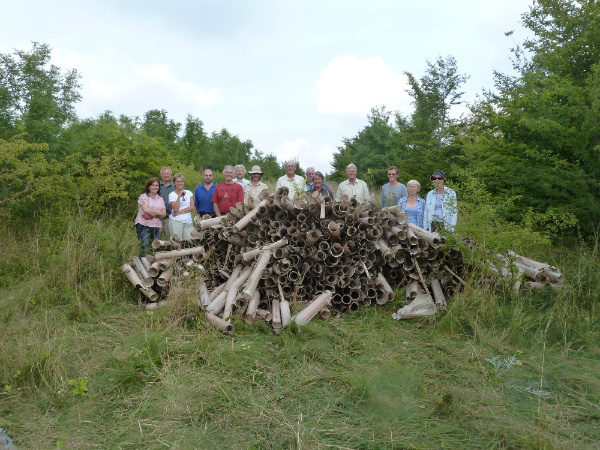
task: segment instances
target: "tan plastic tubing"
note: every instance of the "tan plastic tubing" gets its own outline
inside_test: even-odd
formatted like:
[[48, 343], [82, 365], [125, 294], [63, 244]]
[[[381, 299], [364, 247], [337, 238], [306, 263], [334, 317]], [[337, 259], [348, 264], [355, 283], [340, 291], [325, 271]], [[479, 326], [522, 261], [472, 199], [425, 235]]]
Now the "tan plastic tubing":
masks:
[[299, 325], [304, 325], [307, 323], [328, 304], [330, 303], [332, 295], [332, 291], [326, 290], [321, 294], [314, 299], [304, 309], [294, 316], [293, 320]]

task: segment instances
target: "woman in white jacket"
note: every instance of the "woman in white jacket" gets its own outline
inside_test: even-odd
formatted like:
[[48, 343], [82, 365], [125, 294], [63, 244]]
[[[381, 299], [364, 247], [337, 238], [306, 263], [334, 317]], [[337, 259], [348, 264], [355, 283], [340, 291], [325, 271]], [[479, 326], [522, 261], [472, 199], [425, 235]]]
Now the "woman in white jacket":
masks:
[[435, 189], [429, 191], [426, 197], [426, 202], [423, 221], [425, 229], [435, 232], [446, 231], [453, 234], [457, 220], [457, 204], [455, 191], [445, 186], [446, 179], [445, 174], [442, 170], [435, 170], [430, 178], [434, 185]]

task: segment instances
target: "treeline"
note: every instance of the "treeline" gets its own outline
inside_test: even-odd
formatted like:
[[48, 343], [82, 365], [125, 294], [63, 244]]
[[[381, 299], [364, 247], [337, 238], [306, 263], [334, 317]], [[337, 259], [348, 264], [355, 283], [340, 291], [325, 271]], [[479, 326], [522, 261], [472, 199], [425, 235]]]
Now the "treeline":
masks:
[[[456, 60], [449, 55], [428, 63], [422, 77], [407, 73], [414, 110], [407, 116], [379, 107], [372, 109], [367, 125], [352, 138], [344, 139], [334, 156], [332, 179], [341, 181], [350, 162], [357, 164], [359, 175], [375, 189], [387, 182], [387, 166], [398, 165], [402, 183], [415, 178], [426, 188], [433, 169], [443, 169], [452, 183], [458, 184], [459, 200], [479, 197], [493, 203], [494, 220], [533, 224], [539, 229], [572, 234], [597, 232], [600, 218], [600, 4], [595, 1], [538, 0], [522, 16], [522, 23], [533, 36], [511, 50], [515, 75], [495, 73], [495, 89], [482, 92], [477, 102], [468, 106], [468, 112], [457, 118], [450, 112], [463, 102], [461, 87], [469, 77], [459, 72]], [[0, 209], [5, 212], [27, 214], [44, 201], [48, 205], [62, 204], [81, 215], [120, 210], [137, 196], [145, 180], [166, 164], [185, 174], [190, 186], [200, 182], [199, 168], [210, 167], [220, 172], [225, 164], [259, 164], [268, 179], [285, 174], [282, 163], [274, 155], [258, 152], [250, 140], [243, 140], [226, 129], [209, 133], [201, 120], [189, 115], [183, 124], [171, 120], [163, 109], [148, 110], [142, 118], [117, 116], [109, 111], [97, 118], [78, 120], [73, 107], [81, 97], [77, 70], [64, 72], [50, 64], [50, 47], [35, 43], [32, 50], [0, 55]]]
[[539, 228], [553, 231], [590, 234], [598, 231], [600, 219], [600, 45], [600, 3], [596, 1], [537, 0], [522, 17], [522, 23], [534, 36], [512, 49], [512, 60], [516, 75], [495, 73], [495, 89], [483, 92], [478, 101], [469, 107], [469, 113], [457, 119], [450, 116], [449, 110], [462, 102], [460, 88], [468, 77], [460, 74], [453, 57], [439, 58], [428, 66], [425, 74], [420, 79], [407, 72], [415, 112], [408, 116], [391, 112], [382, 107], [373, 109], [367, 126], [352, 138], [344, 140], [334, 159], [335, 178], [342, 180], [347, 163], [354, 162], [358, 167], [360, 175], [378, 186], [387, 182], [386, 167], [396, 164], [400, 169], [400, 180], [405, 183], [414, 177], [427, 187], [430, 173], [437, 168], [443, 169], [454, 183], [482, 186], [495, 204], [499, 219], [533, 223]]
[[48, 45], [35, 43], [30, 51], [17, 50], [12, 54], [0, 54], [0, 206], [3, 212], [26, 216], [41, 209], [50, 211], [60, 207], [77, 213], [95, 215], [120, 211], [137, 197], [149, 176], [157, 176], [162, 166], [171, 166], [174, 172], [184, 172], [191, 186], [201, 180], [199, 170], [209, 167], [220, 172], [226, 164], [260, 165], [266, 177], [274, 178], [285, 174], [283, 166], [274, 155], [261, 153], [250, 140], [243, 140], [226, 129], [208, 133], [200, 119], [188, 115], [184, 124], [171, 120], [166, 111], [156, 109], [146, 112], [142, 118], [115, 115], [108, 111], [96, 118], [77, 119], [74, 106], [80, 99], [80, 76], [76, 70], [64, 72], [50, 63], [51, 50]]

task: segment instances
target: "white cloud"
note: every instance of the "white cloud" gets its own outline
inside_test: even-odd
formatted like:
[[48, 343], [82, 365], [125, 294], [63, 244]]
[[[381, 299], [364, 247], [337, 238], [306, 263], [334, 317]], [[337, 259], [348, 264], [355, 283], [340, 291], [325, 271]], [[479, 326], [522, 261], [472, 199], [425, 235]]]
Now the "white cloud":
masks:
[[316, 86], [318, 95], [317, 104], [319, 111], [331, 114], [368, 114], [373, 107], [385, 105], [388, 109], [406, 112], [410, 110], [411, 99], [405, 91], [408, 87], [405, 75], [397, 73], [378, 56], [363, 60], [353, 55], [343, 55], [333, 59], [322, 72]]
[[80, 116], [85, 117], [96, 116], [108, 109], [118, 114], [141, 115], [151, 109], [166, 109], [170, 116], [180, 120], [187, 114], [216, 105], [221, 97], [220, 89], [213, 87], [207, 89], [195, 84], [182, 80], [165, 64], [138, 64], [123, 56], [114, 58], [108, 61], [94, 56], [53, 49], [52, 63], [64, 69], [76, 68], [82, 76], [82, 94], [86, 104], [78, 109]]

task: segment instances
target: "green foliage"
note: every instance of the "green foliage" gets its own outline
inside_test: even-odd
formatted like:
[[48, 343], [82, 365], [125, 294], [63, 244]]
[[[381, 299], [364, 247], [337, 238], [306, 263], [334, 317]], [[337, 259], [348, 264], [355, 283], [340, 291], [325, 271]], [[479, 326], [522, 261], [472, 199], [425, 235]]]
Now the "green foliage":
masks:
[[[591, 234], [600, 219], [600, 167], [597, 162], [600, 138], [600, 36], [597, 25], [600, 10], [597, 2], [584, 1], [578, 6], [573, 3], [560, 0], [543, 0], [535, 3], [523, 17], [523, 24], [535, 34], [523, 43], [524, 48], [533, 54], [531, 61], [520, 47], [514, 48], [515, 66], [520, 74], [514, 77], [496, 73], [496, 93], [487, 93], [483, 102], [473, 107], [472, 116], [461, 138], [463, 146], [462, 164], [473, 174], [482, 180], [494, 195], [516, 199], [511, 207], [503, 211], [504, 217], [521, 222], [529, 210], [536, 218], [565, 216], [564, 227], [572, 225], [574, 216], [585, 234]], [[552, 219], [537, 223], [542, 227], [556, 222]]]
[[368, 119], [369, 124], [352, 139], [344, 139], [344, 147], [338, 148], [339, 152], [334, 153], [332, 165], [334, 169], [331, 179], [338, 182], [347, 179], [346, 168], [352, 162], [357, 166], [358, 178], [363, 179], [369, 173], [376, 184], [381, 185], [387, 183], [387, 168], [394, 156], [401, 151], [399, 140], [395, 135], [393, 127], [390, 123], [391, 112], [387, 111], [384, 107], [372, 109]]
[[34, 42], [31, 51], [15, 50], [14, 54], [0, 54], [0, 138], [5, 139], [25, 132], [34, 143], [50, 143], [56, 138], [65, 124], [76, 118], [74, 104], [81, 99], [79, 80], [80, 76], [76, 70], [67, 71], [64, 75], [55, 65], [48, 66], [51, 56], [51, 48], [47, 45]]
[[0, 140], [0, 203], [1, 211], [6, 213], [8, 207], [14, 210], [19, 207], [22, 214], [29, 215], [36, 201], [43, 197], [50, 197], [54, 195], [61, 184], [60, 175], [65, 165], [55, 161], [48, 161], [45, 156], [49, 147], [45, 144], [31, 144], [20, 138], [16, 138], [9, 141]]
[[68, 384], [72, 386], [73, 387], [72, 391], [74, 395], [86, 395], [88, 391], [87, 385], [88, 379], [87, 377], [83, 377], [81, 378], [68, 380]]

